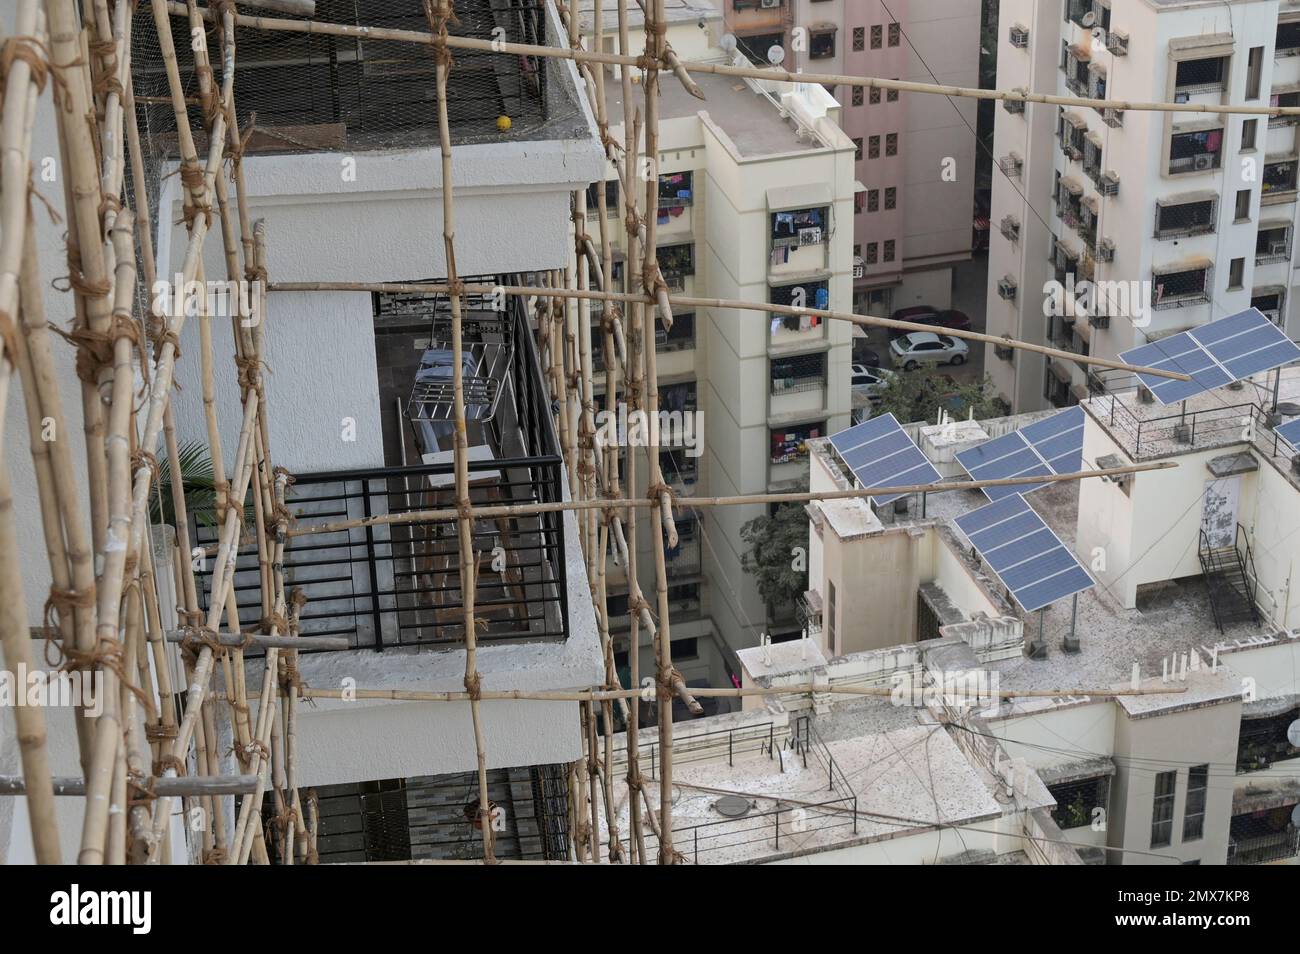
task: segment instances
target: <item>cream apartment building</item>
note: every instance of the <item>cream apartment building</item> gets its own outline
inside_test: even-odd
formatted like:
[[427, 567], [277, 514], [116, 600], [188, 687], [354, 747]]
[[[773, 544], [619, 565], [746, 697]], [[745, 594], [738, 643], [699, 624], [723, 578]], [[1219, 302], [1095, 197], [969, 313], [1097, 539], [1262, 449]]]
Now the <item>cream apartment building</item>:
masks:
[[[996, 111], [992, 235], [989, 259], [988, 331], [1107, 358], [1153, 339], [1255, 306], [1297, 335], [1292, 297], [1296, 205], [1297, 127], [1292, 120], [1261, 117], [1062, 108], [1041, 104], [1002, 103]], [[1066, 95], [1205, 104], [1294, 105], [1300, 85], [1300, 3], [1259, 0], [1220, 3], [1149, 0], [1120, 4], [1097, 0], [1006, 0], [1000, 7], [998, 30], [998, 87]], [[997, 348], [986, 366], [1001, 394], [1018, 411], [1075, 403], [1102, 386], [1079, 367]], [[1092, 314], [1045, 316], [1044, 286], [1072, 281], [1123, 282], [1128, 300]]]

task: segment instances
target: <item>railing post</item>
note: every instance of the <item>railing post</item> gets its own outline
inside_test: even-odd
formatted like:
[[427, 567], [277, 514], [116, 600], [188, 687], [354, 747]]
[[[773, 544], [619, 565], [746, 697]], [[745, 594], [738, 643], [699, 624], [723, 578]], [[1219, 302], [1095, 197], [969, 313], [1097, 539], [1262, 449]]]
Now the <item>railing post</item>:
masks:
[[733, 740], [734, 738], [734, 730], [728, 730], [728, 759], [729, 767], [734, 766], [733, 756], [734, 752]]
[[780, 824], [780, 809], [778, 808], [774, 814], [775, 822], [775, 848], [779, 850], [779, 842], [780, 834], [779, 830]]
[[855, 835], [858, 833], [858, 821], [857, 817], [858, 811], [858, 799], [856, 795], [853, 798], [853, 831]]
[[694, 859], [694, 863], [698, 865], [698, 825], [694, 830], [694, 848], [693, 853]]
[[[381, 653], [384, 648], [381, 617], [379, 604], [380, 600], [376, 564], [376, 554], [373, 527], [368, 523], [365, 530], [368, 571], [370, 584], [371, 613], [374, 630], [374, 649]], [[361, 492], [364, 516], [369, 519], [372, 515], [372, 511], [368, 479], [363, 477], [361, 481]], [[390, 557], [393, 561], [392, 571], [396, 571], [396, 561], [390, 532]], [[343, 490], [346, 500], [347, 482], [344, 478]], [[343, 531], [349, 535], [351, 531]], [[398, 634], [400, 640], [400, 630]]]

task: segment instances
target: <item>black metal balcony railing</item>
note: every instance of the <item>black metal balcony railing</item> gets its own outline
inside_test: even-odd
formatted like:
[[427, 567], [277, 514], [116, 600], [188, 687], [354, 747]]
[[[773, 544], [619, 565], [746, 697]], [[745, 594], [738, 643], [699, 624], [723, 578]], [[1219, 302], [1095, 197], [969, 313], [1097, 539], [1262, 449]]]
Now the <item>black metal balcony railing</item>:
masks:
[[[301, 588], [308, 601], [302, 611], [301, 634], [346, 636], [353, 647], [376, 649], [412, 645], [461, 646], [464, 638], [459, 539], [455, 520], [419, 521], [345, 527], [332, 532], [290, 535], [283, 561], [287, 589]], [[565, 639], [568, 613], [562, 512], [477, 518], [471, 529], [476, 564], [475, 613], [478, 643]], [[512, 307], [513, 356], [489, 442], [493, 458], [468, 462], [470, 497], [475, 507], [557, 502], [564, 498], [562, 460], [531, 332], [522, 304]], [[449, 461], [439, 464], [297, 474], [285, 501], [300, 527], [455, 508], [454, 465]], [[253, 627], [261, 616], [261, 584], [255, 548], [250, 546], [239, 553], [234, 583], [242, 625]], [[216, 538], [212, 528], [194, 527], [195, 540], [205, 546]], [[211, 566], [200, 574], [201, 601], [209, 600]]]

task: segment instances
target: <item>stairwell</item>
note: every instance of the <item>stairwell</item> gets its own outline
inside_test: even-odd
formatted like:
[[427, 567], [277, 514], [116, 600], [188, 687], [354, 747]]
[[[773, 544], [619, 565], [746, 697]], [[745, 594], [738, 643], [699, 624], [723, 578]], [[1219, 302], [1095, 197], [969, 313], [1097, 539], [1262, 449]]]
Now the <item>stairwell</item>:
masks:
[[1235, 538], [1231, 546], [1212, 546], [1205, 531], [1200, 534], [1199, 558], [1209, 595], [1213, 614], [1219, 633], [1223, 633], [1225, 625], [1241, 622], [1260, 623], [1256, 599], [1257, 583], [1250, 546], [1243, 527], [1238, 523]]

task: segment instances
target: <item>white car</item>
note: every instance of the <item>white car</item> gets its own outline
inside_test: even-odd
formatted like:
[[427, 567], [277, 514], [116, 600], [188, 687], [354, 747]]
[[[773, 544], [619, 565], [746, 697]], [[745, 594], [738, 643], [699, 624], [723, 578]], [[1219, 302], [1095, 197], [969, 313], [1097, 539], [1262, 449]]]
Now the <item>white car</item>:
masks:
[[967, 361], [968, 347], [964, 340], [930, 332], [913, 332], [894, 339], [890, 345], [891, 364], [909, 372], [924, 363], [960, 365]]
[[851, 386], [853, 391], [864, 394], [872, 401], [879, 401], [887, 385], [894, 376], [894, 372], [880, 368], [872, 368], [859, 364], [853, 364], [851, 368]]

